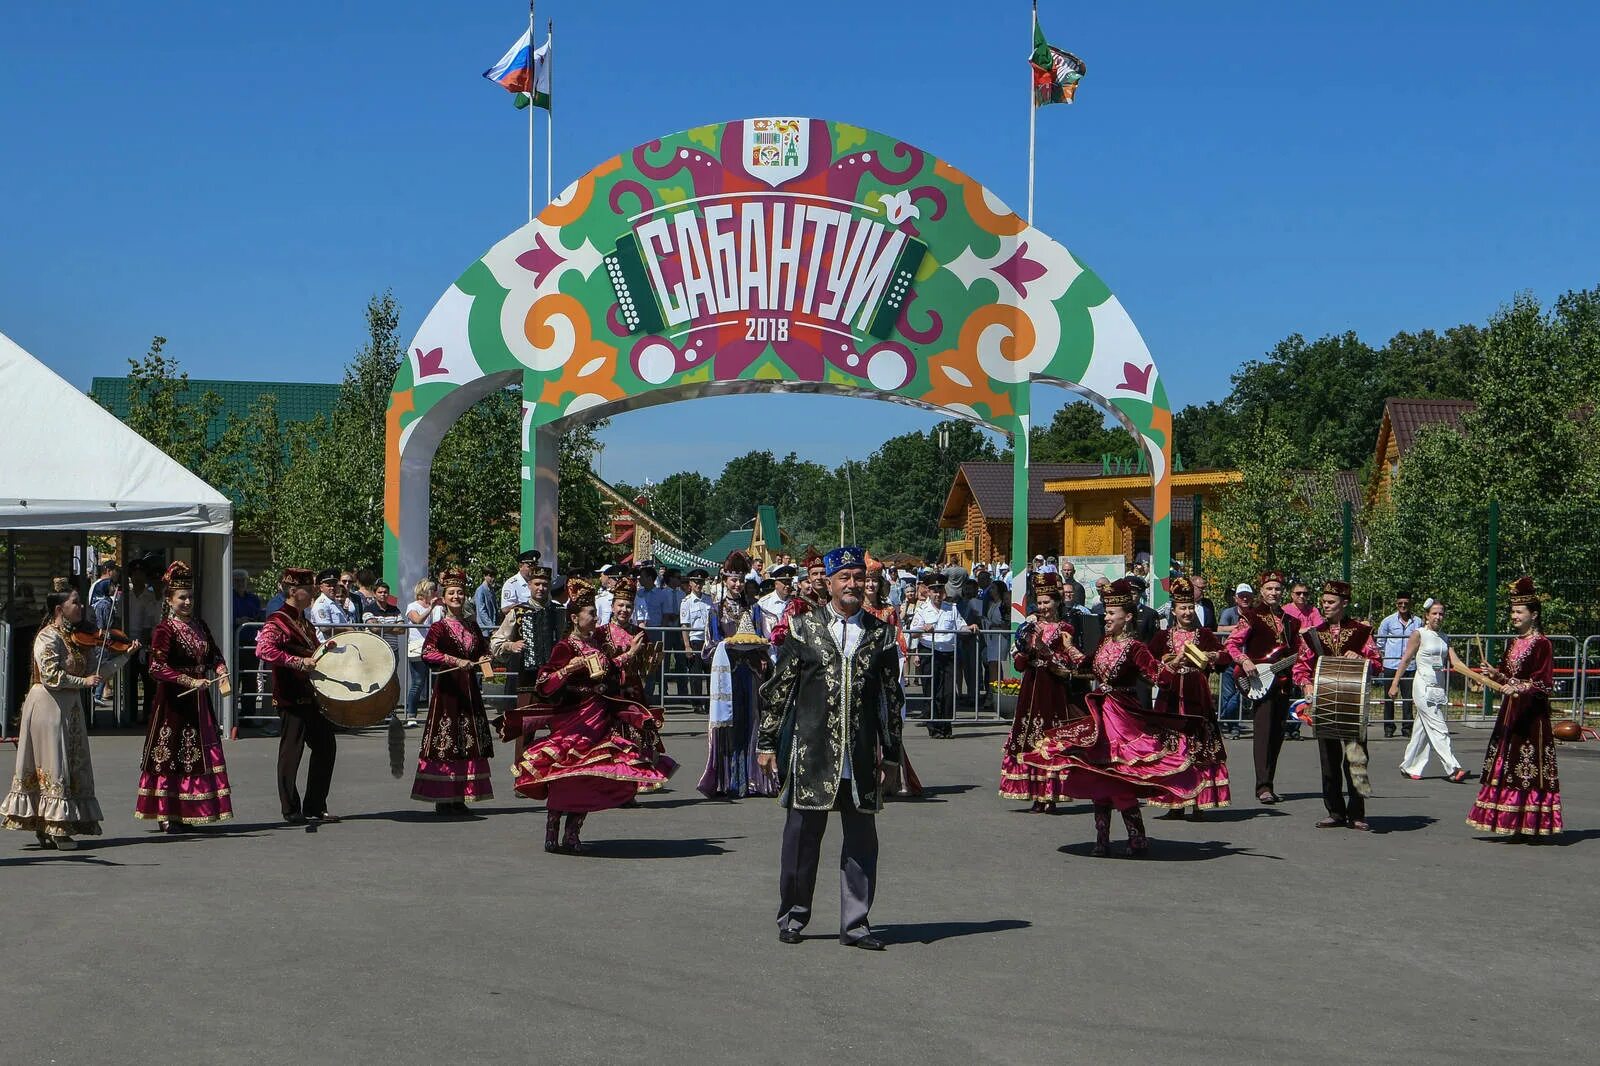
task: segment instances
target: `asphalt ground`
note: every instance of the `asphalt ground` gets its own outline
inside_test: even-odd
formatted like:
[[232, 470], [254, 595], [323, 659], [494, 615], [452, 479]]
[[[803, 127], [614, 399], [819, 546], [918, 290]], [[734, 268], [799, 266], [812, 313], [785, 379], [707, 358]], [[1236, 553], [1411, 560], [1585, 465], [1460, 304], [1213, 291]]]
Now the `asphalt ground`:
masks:
[[[275, 739], [257, 737], [226, 745], [237, 820], [220, 829], [169, 838], [131, 817], [140, 738], [97, 735], [91, 740], [107, 834], [74, 853], [42, 851], [26, 833], [0, 835], [0, 1062], [386, 1063], [809, 1063], [842, 1056], [869, 1063], [1110, 1063], [1593, 1062], [1600, 1058], [1594, 894], [1600, 873], [1600, 756], [1566, 744], [1560, 753], [1567, 832], [1559, 845], [1513, 845], [1478, 835], [1463, 823], [1476, 787], [1399, 777], [1400, 740], [1373, 742], [1373, 834], [1312, 828], [1321, 811], [1314, 744], [1287, 743], [1278, 786], [1288, 802], [1263, 810], [1250, 799], [1248, 741], [1233, 743], [1237, 805], [1199, 824], [1150, 821], [1154, 851], [1146, 861], [1091, 858], [1087, 807], [1036, 817], [995, 795], [1001, 729], [970, 730], [947, 742], [910, 732], [910, 751], [930, 794], [880, 817], [882, 856], [874, 924], [890, 947], [881, 955], [838, 946], [831, 859], [824, 862], [811, 936], [798, 947], [778, 944], [774, 919], [780, 812], [772, 801], [706, 802], [692, 789], [704, 757], [703, 736], [688, 716], [668, 728], [668, 749], [685, 764], [668, 791], [587, 820], [588, 856], [544, 855], [542, 807], [511, 794], [505, 750], [495, 759], [498, 796], [467, 821], [443, 821], [408, 799], [417, 732], [407, 733], [400, 780], [384, 732], [342, 737], [331, 805], [347, 820], [314, 833], [280, 824], [274, 784]], [[1456, 731], [1460, 761], [1476, 770], [1487, 732]]]

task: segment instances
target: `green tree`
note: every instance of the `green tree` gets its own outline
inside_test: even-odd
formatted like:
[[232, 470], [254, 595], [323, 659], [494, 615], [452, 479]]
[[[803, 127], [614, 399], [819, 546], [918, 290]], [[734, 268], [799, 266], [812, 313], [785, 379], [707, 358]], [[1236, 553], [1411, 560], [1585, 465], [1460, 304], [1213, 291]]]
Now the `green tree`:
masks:
[[496, 391], [467, 410], [445, 434], [435, 455], [430, 477], [430, 536], [435, 564], [449, 560], [474, 570], [484, 565], [496, 566], [501, 573], [509, 573], [518, 550], [521, 496], [521, 401], [519, 391], [511, 388]]
[[708, 509], [714, 488], [712, 480], [698, 471], [683, 471], [668, 476], [649, 489], [649, 507], [652, 514], [679, 537], [681, 543], [690, 550], [708, 541], [722, 531], [710, 527], [708, 520]]
[[588, 477], [601, 447], [597, 434], [606, 424], [604, 419], [566, 431], [561, 438], [558, 451], [558, 463], [561, 480], [558, 497], [559, 568], [566, 573], [590, 573], [613, 559], [607, 541], [609, 522], [600, 494]]
[[1237, 443], [1230, 463], [1242, 472], [1242, 480], [1220, 492], [1211, 513], [1219, 542], [1208, 546], [1206, 568], [1218, 587], [1229, 587], [1241, 581], [1253, 582], [1261, 569], [1272, 567], [1314, 583], [1339, 574], [1342, 564], [1343, 525], [1342, 504], [1337, 495], [1337, 468], [1327, 457], [1314, 470], [1305, 470], [1299, 449], [1281, 429], [1269, 424], [1251, 439]]
[[938, 525], [942, 507], [960, 463], [970, 461], [994, 461], [1001, 458], [991, 439], [978, 427], [965, 421], [946, 421], [925, 432], [910, 432], [889, 439], [853, 472], [858, 537], [875, 553], [906, 552], [931, 559], [939, 554], [944, 539]]
[[373, 566], [382, 558], [385, 451], [388, 402], [404, 354], [399, 335], [400, 311], [390, 292], [370, 298], [366, 311], [368, 339], [347, 368], [331, 418], [296, 425], [290, 434], [290, 462], [277, 498], [283, 514], [279, 527], [285, 565], [322, 566]]
[[182, 371], [177, 360], [164, 354], [166, 337], [155, 336], [143, 360], [129, 360], [129, 409], [125, 424], [169, 456], [208, 482], [212, 482], [208, 469], [213, 452], [209, 440], [210, 426], [220, 410], [222, 400], [216, 393], [209, 391], [199, 396], [192, 395], [187, 372]]
[[1105, 414], [1101, 408], [1085, 401], [1074, 401], [1063, 406], [1056, 412], [1048, 426], [1034, 427], [1030, 433], [1030, 457], [1033, 462], [1098, 463], [1105, 454], [1133, 456], [1137, 446], [1127, 430], [1105, 426]]

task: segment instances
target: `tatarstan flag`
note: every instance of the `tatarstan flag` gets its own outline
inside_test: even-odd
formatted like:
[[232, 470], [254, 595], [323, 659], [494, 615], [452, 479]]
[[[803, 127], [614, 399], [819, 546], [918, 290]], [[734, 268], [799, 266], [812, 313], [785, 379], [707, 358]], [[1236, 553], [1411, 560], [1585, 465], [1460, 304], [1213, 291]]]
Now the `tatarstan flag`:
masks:
[[1030, 61], [1033, 82], [1035, 107], [1058, 102], [1071, 104], [1079, 82], [1086, 71], [1086, 65], [1078, 56], [1049, 44], [1040, 26], [1034, 21], [1034, 51]]

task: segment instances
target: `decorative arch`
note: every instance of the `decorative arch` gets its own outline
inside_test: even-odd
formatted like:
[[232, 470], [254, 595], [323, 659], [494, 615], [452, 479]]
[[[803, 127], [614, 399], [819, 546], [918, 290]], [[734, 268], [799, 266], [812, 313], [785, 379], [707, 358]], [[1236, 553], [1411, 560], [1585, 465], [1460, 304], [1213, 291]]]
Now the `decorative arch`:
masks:
[[385, 507], [386, 577], [403, 589], [426, 572], [429, 470], [443, 432], [477, 400], [512, 383], [522, 387], [522, 543], [556, 557], [556, 443], [563, 429], [625, 410], [711, 395], [792, 391], [871, 396], [970, 420], [1006, 433], [1014, 443], [1013, 569], [1025, 564], [1031, 384], [1039, 380], [1071, 389], [1107, 409], [1143, 443], [1153, 474], [1152, 556], [1160, 574], [1170, 558], [1171, 413], [1164, 386], [1136, 326], [1108, 287], [1062, 245], [1025, 222], [975, 179], [912, 145], [850, 124], [803, 118], [755, 118], [697, 127], [650, 142], [600, 163], [461, 274], [422, 322], [397, 378], [389, 407]]

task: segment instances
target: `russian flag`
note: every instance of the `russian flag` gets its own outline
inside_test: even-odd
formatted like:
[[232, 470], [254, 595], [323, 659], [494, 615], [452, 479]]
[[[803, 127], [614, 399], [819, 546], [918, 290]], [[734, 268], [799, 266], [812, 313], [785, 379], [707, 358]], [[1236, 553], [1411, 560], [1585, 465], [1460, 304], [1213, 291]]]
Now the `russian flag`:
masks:
[[483, 73], [485, 78], [499, 84], [509, 92], [526, 94], [530, 93], [532, 78], [530, 58], [531, 48], [531, 28], [526, 30], [496, 64]]

